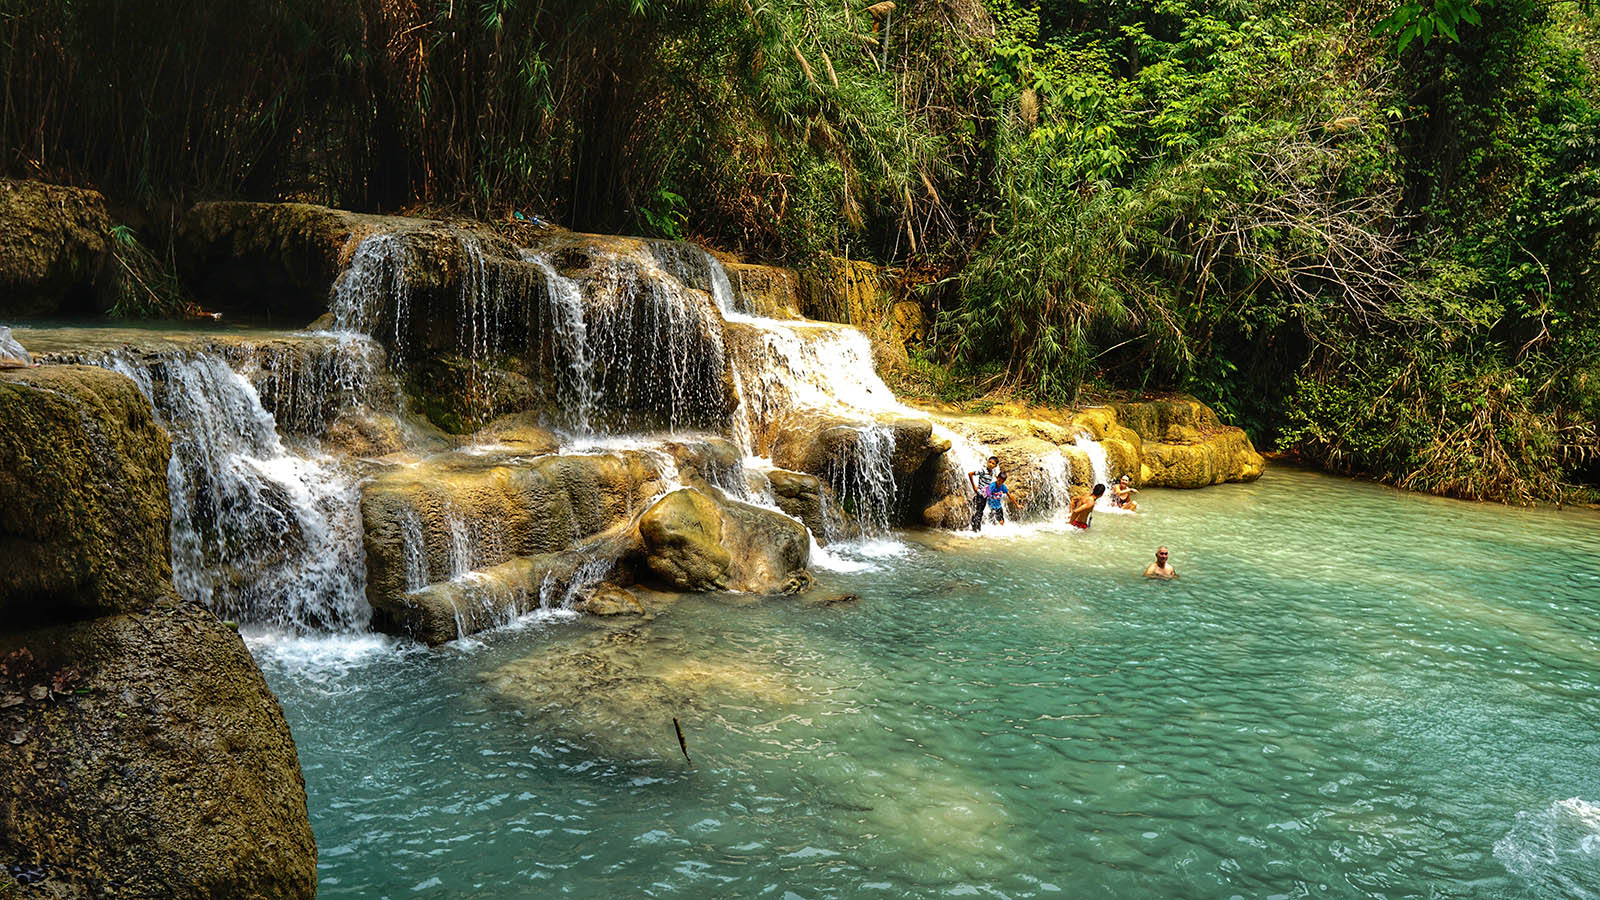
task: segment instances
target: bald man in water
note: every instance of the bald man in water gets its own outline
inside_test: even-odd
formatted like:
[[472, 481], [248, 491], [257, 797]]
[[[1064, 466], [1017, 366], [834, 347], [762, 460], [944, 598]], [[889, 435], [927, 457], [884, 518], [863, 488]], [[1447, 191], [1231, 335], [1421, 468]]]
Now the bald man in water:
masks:
[[1169, 552], [1165, 545], [1157, 548], [1154, 562], [1148, 566], [1144, 574], [1148, 578], [1173, 579], [1179, 577], [1168, 561]]

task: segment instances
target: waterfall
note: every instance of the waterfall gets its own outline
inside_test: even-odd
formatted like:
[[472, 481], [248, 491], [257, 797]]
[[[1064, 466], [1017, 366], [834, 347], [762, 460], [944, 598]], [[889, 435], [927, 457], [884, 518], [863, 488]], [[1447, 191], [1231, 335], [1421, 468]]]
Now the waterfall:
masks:
[[285, 447], [254, 386], [217, 355], [177, 351], [144, 358], [124, 351], [104, 358], [99, 364], [130, 377], [146, 395], [173, 443], [168, 472], [172, 517], [170, 533], [174, 583], [184, 598], [203, 603], [219, 614], [254, 623], [306, 630], [348, 631], [364, 627], [371, 613], [365, 599], [365, 572], [357, 480], [327, 457], [297, 453]]
[[1111, 478], [1107, 457], [1104, 447], [1087, 430], [1081, 430], [1075, 440], [1076, 446], [1085, 452], [1091, 463], [1092, 476], [1091, 489], [1094, 484], [1103, 484], [1107, 486], [1107, 490], [1096, 505], [1097, 509], [1112, 509], [1110, 488]]
[[841, 502], [854, 516], [864, 535], [882, 538], [889, 533], [896, 500], [896, 488], [892, 463], [895, 445], [894, 432], [886, 426], [873, 424], [860, 428], [852, 445], [837, 451], [827, 462], [828, 482]]
[[410, 273], [417, 265], [401, 233], [377, 233], [362, 240], [333, 287], [329, 309], [334, 331], [376, 336], [386, 322], [392, 330], [393, 341], [390, 346], [396, 348], [405, 346], [406, 331], [412, 306]]
[[406, 566], [406, 579], [405, 588], [407, 592], [413, 592], [429, 585], [428, 561], [421, 519], [414, 507], [406, 506], [398, 517]]
[[710, 253], [702, 250], [711, 274], [712, 295], [719, 309], [726, 313], [745, 313], [749, 310], [740, 301], [722, 264]]
[[1061, 514], [1069, 508], [1071, 497], [1071, 460], [1063, 453], [1058, 451], [1037, 458], [1041, 475], [1029, 504], [1036, 516], [1043, 517], [1049, 513]]
[[592, 434], [597, 411], [597, 390], [588, 348], [589, 332], [581, 290], [576, 283], [558, 273], [547, 258], [530, 253], [525, 256], [544, 276], [552, 346], [556, 371], [560, 380], [558, 398], [568, 418], [567, 424], [581, 435]]
[[741, 300], [721, 262], [709, 252], [694, 244], [678, 241], [653, 241], [648, 245], [651, 255], [658, 266], [685, 286], [710, 294], [716, 307], [724, 314], [741, 314], [749, 311]]

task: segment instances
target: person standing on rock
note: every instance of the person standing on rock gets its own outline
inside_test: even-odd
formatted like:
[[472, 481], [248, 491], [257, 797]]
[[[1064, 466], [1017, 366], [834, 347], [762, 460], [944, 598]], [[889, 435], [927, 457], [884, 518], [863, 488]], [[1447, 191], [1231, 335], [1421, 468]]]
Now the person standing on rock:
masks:
[[1073, 499], [1071, 504], [1069, 521], [1072, 526], [1081, 530], [1087, 530], [1090, 526], [1092, 512], [1097, 502], [1106, 493], [1106, 485], [1097, 483], [1090, 494], [1081, 495]]
[[968, 473], [969, 482], [975, 494], [972, 508], [970, 526], [973, 531], [980, 531], [988, 502], [988, 488], [1001, 476], [998, 457], [990, 456], [984, 468]]

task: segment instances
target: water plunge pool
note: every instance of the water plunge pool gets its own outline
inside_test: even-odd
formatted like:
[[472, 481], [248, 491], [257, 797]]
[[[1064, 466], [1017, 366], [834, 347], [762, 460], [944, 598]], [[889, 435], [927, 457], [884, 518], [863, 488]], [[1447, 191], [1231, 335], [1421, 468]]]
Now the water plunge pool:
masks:
[[[683, 597], [649, 622], [601, 622], [558, 613], [433, 652], [372, 635], [308, 638], [253, 634], [250, 644], [285, 708], [300, 751], [321, 858], [321, 897], [918, 897], [922, 896], [1600, 898], [1600, 514], [1463, 504], [1277, 467], [1255, 484], [1141, 493], [1139, 515], [1100, 514], [1087, 535], [1047, 529], [981, 536], [909, 533], [898, 548], [854, 555], [854, 571], [821, 571], [806, 598]], [[1140, 576], [1158, 543], [1170, 546], [1179, 581], [1148, 582]], [[692, 765], [679, 753], [672, 717], [681, 721]]]

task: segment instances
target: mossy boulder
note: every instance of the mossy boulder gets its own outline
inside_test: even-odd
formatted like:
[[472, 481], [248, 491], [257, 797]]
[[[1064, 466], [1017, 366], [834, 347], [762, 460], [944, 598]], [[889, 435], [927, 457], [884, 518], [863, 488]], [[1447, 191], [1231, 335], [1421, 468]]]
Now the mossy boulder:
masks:
[[46, 366], [0, 373], [0, 560], [0, 617], [10, 620], [54, 621], [142, 609], [167, 591], [171, 575], [168, 547], [170, 516], [167, 475], [170, 440], [154, 421], [150, 405], [130, 379], [107, 370], [84, 366]]
[[744, 503], [710, 497], [700, 491], [686, 488], [670, 493], [650, 507], [640, 519], [638, 530], [642, 567], [668, 588], [691, 591], [731, 590], [763, 594], [790, 593], [809, 585], [809, 575], [804, 570], [809, 561], [810, 542], [805, 527], [788, 516]]
[[102, 304], [98, 282], [112, 243], [112, 223], [101, 194], [93, 191], [22, 180], [0, 179], [0, 318], [41, 317], [99, 312]]
[[0, 864], [42, 866], [50, 876], [26, 895], [57, 898], [158, 897], [177, 900], [313, 898], [316, 892], [316, 848], [307, 816], [304, 783], [284, 715], [238, 635], [202, 608], [172, 599], [140, 612], [0, 633], [0, 660], [9, 658], [8, 675], [0, 679]]

